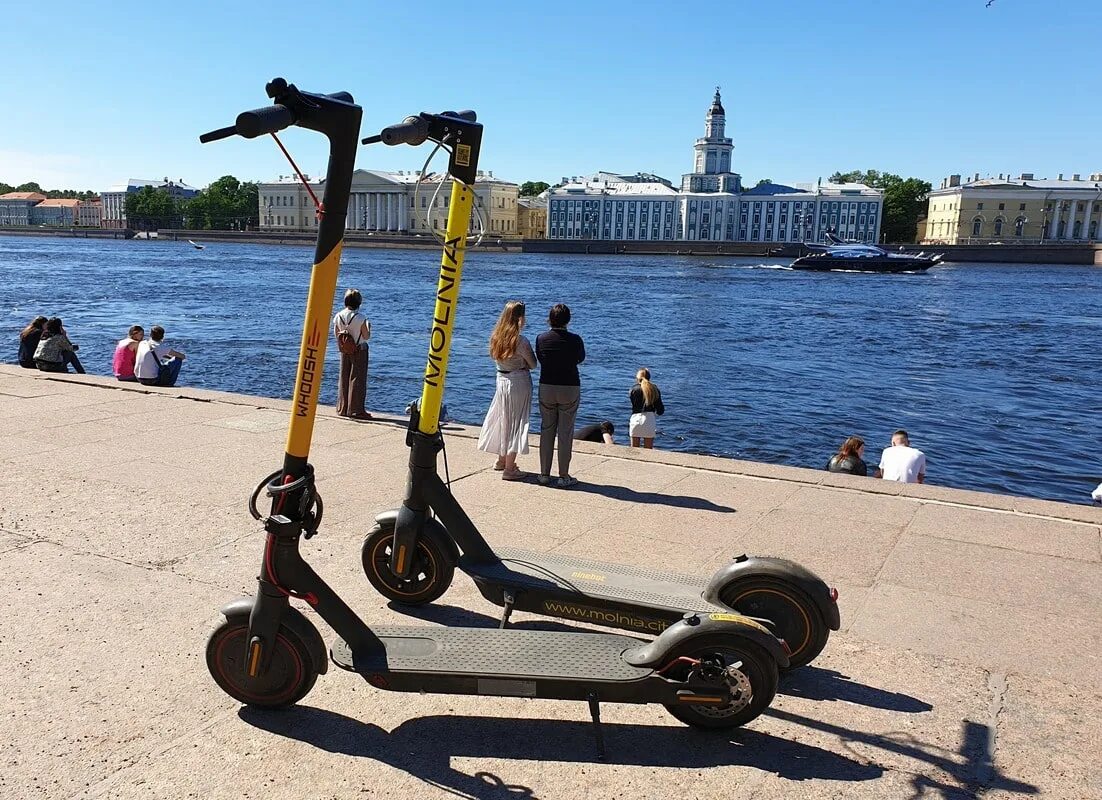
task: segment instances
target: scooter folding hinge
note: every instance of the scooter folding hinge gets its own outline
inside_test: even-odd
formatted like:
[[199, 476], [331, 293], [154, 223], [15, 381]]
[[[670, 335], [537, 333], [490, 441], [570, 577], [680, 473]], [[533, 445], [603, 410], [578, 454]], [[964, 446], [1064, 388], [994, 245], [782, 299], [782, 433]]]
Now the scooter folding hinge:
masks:
[[606, 754], [600, 717], [599, 700], [597, 693], [591, 690], [587, 696], [589, 706], [593, 723], [598, 759], [602, 761], [606, 761]]
[[504, 629], [507, 625], [515, 604], [515, 594], [510, 590], [503, 590], [503, 595], [504, 603], [502, 616], [499, 625], [499, 629]]

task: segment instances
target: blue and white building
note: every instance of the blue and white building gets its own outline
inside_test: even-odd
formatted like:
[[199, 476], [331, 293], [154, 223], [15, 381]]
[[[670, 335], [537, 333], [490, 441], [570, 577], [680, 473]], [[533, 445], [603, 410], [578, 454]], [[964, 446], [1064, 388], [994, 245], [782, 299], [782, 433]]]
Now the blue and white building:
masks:
[[845, 239], [877, 243], [882, 220], [882, 193], [862, 184], [798, 184], [794, 186], [768, 183], [744, 190], [740, 175], [732, 171], [734, 143], [725, 134], [725, 114], [718, 89], [706, 115], [704, 136], [694, 142], [694, 172], [682, 176], [680, 191], [666, 180], [650, 174], [620, 175], [603, 171], [586, 178], [564, 179], [561, 185], [548, 191], [548, 239], [588, 240], [726, 241], [775, 243], [824, 241], [828, 229]]
[[136, 192], [146, 186], [166, 190], [171, 196], [181, 199], [190, 199], [198, 194], [199, 190], [184, 183], [182, 179], [178, 181], [171, 181], [166, 177], [162, 180], [129, 179], [124, 183], [115, 185], [101, 193], [102, 211], [102, 227], [107, 228], [126, 228], [127, 224], [125, 205], [126, 196]]

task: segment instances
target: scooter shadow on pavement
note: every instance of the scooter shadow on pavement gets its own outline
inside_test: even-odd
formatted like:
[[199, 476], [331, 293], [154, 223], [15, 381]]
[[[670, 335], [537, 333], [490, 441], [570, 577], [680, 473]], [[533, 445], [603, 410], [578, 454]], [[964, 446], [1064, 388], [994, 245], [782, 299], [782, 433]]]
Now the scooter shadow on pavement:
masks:
[[862, 751], [854, 745], [864, 745], [930, 765], [934, 770], [949, 775], [956, 781], [956, 785], [934, 778], [914, 767], [905, 770], [910, 776], [915, 798], [926, 797], [929, 789], [950, 800], [982, 797], [987, 790], [998, 790], [1027, 795], [1039, 794], [1039, 787], [1005, 775], [994, 765], [992, 752], [993, 732], [989, 725], [966, 719], [961, 721], [960, 748], [956, 751], [923, 742], [909, 731], [878, 733], [858, 731], [825, 721], [775, 708], [768, 708], [763, 715], [838, 737], [846, 750], [860, 756]]
[[620, 485], [593, 483], [585, 480], [583, 475], [577, 484], [568, 490], [572, 492], [584, 492], [596, 494], [612, 499], [633, 503], [664, 505], [672, 507], [721, 513], [735, 513], [736, 509], [728, 506], [720, 505], [706, 499], [692, 496], [664, 494], [656, 492], [640, 491]]
[[835, 670], [809, 665], [783, 674], [777, 694], [819, 701], [843, 701], [870, 707], [905, 713], [919, 713], [931, 711], [933, 707], [930, 703], [902, 693], [887, 691], [860, 683]]
[[507, 784], [503, 779], [486, 771], [468, 775], [450, 765], [455, 757], [703, 769], [722, 766], [747, 766], [791, 780], [867, 781], [879, 778], [885, 770], [820, 748], [748, 729], [724, 733], [704, 732], [677, 726], [602, 723], [607, 749], [607, 763], [598, 760], [590, 722], [441, 715], [413, 718], [391, 731], [331, 711], [299, 705], [278, 712], [242, 707], [238, 717], [259, 729], [304, 742], [333, 753], [373, 759], [402, 770], [430, 784], [481, 798], [537, 797], [532, 788]]

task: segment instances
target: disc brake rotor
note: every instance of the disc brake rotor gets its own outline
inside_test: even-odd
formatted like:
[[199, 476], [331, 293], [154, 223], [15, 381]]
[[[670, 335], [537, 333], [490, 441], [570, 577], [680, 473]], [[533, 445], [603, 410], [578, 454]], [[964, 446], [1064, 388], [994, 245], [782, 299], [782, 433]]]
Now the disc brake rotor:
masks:
[[741, 670], [742, 663], [741, 661], [725, 668], [724, 682], [728, 689], [730, 696], [730, 701], [722, 706], [695, 705], [696, 710], [705, 715], [720, 718], [739, 713], [751, 703], [753, 698], [753, 691], [751, 682], [748, 676]]

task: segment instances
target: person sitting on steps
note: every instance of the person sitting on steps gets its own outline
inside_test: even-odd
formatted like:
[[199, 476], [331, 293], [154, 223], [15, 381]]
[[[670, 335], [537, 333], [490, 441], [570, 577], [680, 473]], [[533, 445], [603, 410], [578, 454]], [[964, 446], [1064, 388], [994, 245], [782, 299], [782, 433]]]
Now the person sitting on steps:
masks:
[[136, 351], [134, 373], [139, 383], [146, 386], [173, 387], [177, 381], [185, 354], [169, 347], [163, 342], [165, 331], [162, 326], [153, 326], [150, 331], [150, 339], [139, 342]]
[[68, 371], [67, 365], [71, 363], [77, 373], [84, 374], [85, 370], [76, 355], [76, 351], [80, 346], [71, 343], [63, 327], [62, 320], [55, 317], [50, 319], [45, 323], [39, 343], [34, 352], [34, 361], [39, 370], [43, 371], [64, 373]]

